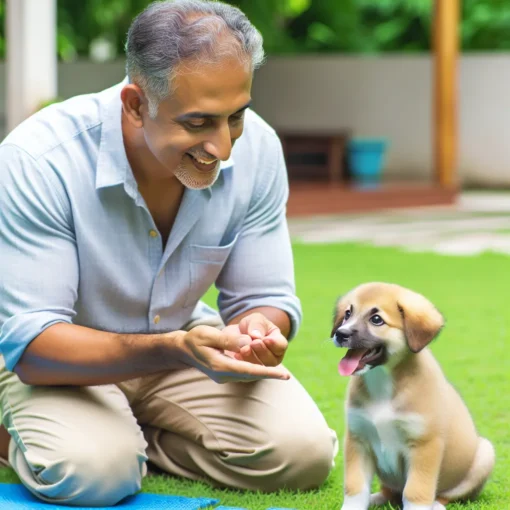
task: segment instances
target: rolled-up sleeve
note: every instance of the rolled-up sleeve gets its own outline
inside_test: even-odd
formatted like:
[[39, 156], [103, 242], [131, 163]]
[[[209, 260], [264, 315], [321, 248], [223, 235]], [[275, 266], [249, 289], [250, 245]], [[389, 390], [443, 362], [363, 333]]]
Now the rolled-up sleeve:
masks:
[[257, 177], [251, 202], [239, 236], [229, 257], [216, 283], [219, 292], [218, 305], [223, 320], [227, 322], [239, 314], [257, 307], [275, 307], [287, 313], [291, 322], [290, 339], [295, 336], [301, 323], [302, 315], [300, 302], [295, 292], [294, 267], [292, 250], [286, 217], [286, 207], [289, 191], [287, 173], [280, 140], [274, 135], [264, 149], [269, 157], [263, 159], [263, 168], [257, 168]]
[[78, 259], [70, 205], [62, 183], [52, 169], [45, 162], [42, 166], [28, 154], [13, 145], [1, 145], [0, 150], [0, 351], [9, 370], [13, 370], [29, 343], [48, 327], [58, 322], [72, 322], [78, 287]]

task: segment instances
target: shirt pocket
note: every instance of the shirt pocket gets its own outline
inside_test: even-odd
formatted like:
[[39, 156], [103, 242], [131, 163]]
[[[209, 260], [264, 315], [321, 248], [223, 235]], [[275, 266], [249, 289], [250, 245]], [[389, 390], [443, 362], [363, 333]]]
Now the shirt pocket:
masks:
[[190, 244], [189, 249], [190, 285], [188, 294], [184, 302], [184, 307], [194, 307], [207, 291], [214, 283], [224, 266], [233, 248], [239, 237], [239, 233], [235, 235], [234, 239], [227, 244], [219, 246], [209, 246], [194, 244]]

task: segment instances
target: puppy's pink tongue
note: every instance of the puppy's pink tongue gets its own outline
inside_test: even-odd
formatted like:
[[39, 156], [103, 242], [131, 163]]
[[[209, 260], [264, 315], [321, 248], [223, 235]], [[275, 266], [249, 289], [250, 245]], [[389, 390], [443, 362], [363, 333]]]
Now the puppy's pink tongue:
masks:
[[367, 349], [362, 348], [360, 349], [349, 349], [346, 354], [344, 358], [340, 362], [338, 368], [340, 375], [345, 376], [349, 376], [353, 374], [359, 366], [359, 362], [363, 356], [367, 351]]

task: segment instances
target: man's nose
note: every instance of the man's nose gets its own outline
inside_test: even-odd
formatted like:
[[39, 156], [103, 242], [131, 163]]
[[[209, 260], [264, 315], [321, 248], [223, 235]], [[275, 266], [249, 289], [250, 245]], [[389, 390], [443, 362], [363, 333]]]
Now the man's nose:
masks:
[[233, 142], [228, 124], [225, 124], [218, 128], [218, 129], [210, 139], [204, 145], [204, 150], [218, 159], [224, 161], [229, 160], [233, 146]]

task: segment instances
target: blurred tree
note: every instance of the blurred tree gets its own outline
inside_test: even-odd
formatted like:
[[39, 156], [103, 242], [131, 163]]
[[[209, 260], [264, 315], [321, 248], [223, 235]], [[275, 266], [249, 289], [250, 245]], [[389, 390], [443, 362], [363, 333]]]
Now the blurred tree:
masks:
[[[346, 52], [355, 53], [400, 52], [422, 52], [430, 50], [433, 0], [226, 0], [244, 11], [264, 36], [266, 51], [271, 54], [322, 53]], [[110, 46], [110, 56], [122, 55], [126, 33], [133, 17], [149, 4], [151, 0], [57, 0], [58, 16], [58, 55], [63, 60], [72, 60], [78, 57], [88, 58], [97, 41]], [[466, 51], [510, 51], [510, 0], [462, 0], [461, 47]], [[0, 0], [0, 59], [5, 55], [5, 0]]]
[[357, 0], [356, 3], [362, 14], [362, 22], [366, 30], [366, 36], [370, 41], [370, 50], [375, 52], [396, 51], [419, 51], [430, 50], [431, 45], [433, 10], [434, 0], [378, 0], [377, 2], [369, 0]]
[[510, 49], [510, 2], [507, 0], [463, 0], [463, 21], [461, 29], [462, 45], [463, 49], [471, 51], [504, 50]]
[[115, 53], [122, 53], [126, 34], [133, 17], [140, 12], [149, 4], [151, 0], [57, 0], [58, 46], [59, 56], [65, 60], [71, 60], [78, 56], [89, 56], [91, 42], [99, 38], [105, 39], [111, 43]]

